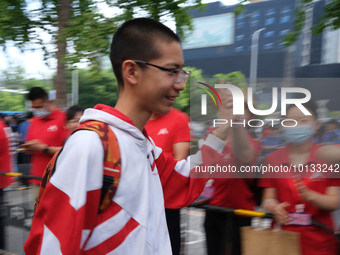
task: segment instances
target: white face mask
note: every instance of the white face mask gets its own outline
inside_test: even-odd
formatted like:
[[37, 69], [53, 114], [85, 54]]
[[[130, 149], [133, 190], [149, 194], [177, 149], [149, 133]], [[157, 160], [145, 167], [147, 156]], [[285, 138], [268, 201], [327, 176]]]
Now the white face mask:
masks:
[[288, 142], [291, 143], [302, 143], [311, 138], [312, 138], [315, 133], [315, 131], [313, 127], [313, 125], [300, 125], [302, 126], [290, 127], [285, 127], [283, 130], [283, 135]]
[[41, 118], [45, 118], [49, 116], [50, 115], [50, 111], [49, 113], [46, 109], [42, 108], [40, 109], [33, 109], [32, 112], [33, 116], [39, 117]]

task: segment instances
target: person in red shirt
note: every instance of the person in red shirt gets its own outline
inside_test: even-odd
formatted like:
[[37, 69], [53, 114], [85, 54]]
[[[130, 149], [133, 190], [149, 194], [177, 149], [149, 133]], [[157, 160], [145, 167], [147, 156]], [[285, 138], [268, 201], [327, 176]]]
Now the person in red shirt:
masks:
[[[59, 150], [64, 143], [65, 139], [67, 136], [67, 131], [64, 126], [66, 117], [65, 113], [59, 110], [59, 108], [54, 105], [52, 100], [48, 100], [48, 96], [45, 90], [39, 87], [32, 87], [29, 92], [27, 98], [31, 101], [33, 117], [27, 132], [26, 139], [27, 140], [22, 146], [27, 152], [32, 153], [30, 174], [34, 176], [42, 176], [46, 166], [55, 152]], [[34, 198], [38, 195], [40, 180], [31, 179], [29, 183], [32, 183], [32, 195]]]
[[[0, 118], [0, 171], [3, 172], [11, 172], [11, 156], [9, 148], [9, 141], [7, 136], [7, 132], [5, 130], [7, 127], [4, 121]], [[3, 189], [11, 184], [11, 177], [0, 175], [0, 205], [3, 205]], [[4, 236], [5, 236], [4, 229], [4, 215], [0, 214], [0, 249], [4, 249], [4, 241], [5, 243]]]
[[[184, 113], [174, 108], [172, 108], [168, 114], [164, 115], [153, 113], [150, 119], [145, 126], [149, 136], [152, 138], [156, 145], [160, 147], [164, 152], [169, 153], [177, 160], [181, 160], [189, 156], [190, 148], [190, 136], [189, 117]], [[167, 224], [170, 237], [173, 255], [179, 255], [180, 253], [181, 240], [180, 231], [180, 209], [165, 209]]]
[[[204, 225], [206, 233], [208, 255], [220, 255], [231, 254], [236, 255], [241, 254], [240, 227], [244, 226], [248, 226], [252, 223], [250, 218], [236, 216], [212, 209], [206, 210], [206, 216]], [[254, 210], [255, 206], [254, 192], [256, 185], [255, 179], [248, 175], [240, 176], [240, 178], [231, 178], [227, 175], [222, 175], [212, 179], [210, 183], [214, 192], [212, 197], [208, 200], [208, 204], [210, 205], [228, 208]], [[222, 153], [222, 160], [218, 163], [220, 165], [241, 167], [243, 165], [255, 165], [261, 150], [261, 144], [254, 140], [243, 125], [234, 125], [228, 129], [227, 136], [219, 137], [227, 143]], [[251, 117], [251, 113], [245, 103], [245, 113], [244, 117], [236, 116], [232, 116], [232, 100], [231, 93], [226, 90], [220, 90], [219, 94], [222, 98], [223, 106], [229, 109], [227, 116], [217, 116], [221, 119], [233, 120], [236, 123], [247, 122]], [[211, 128], [209, 132], [218, 136], [220, 135], [217, 129]]]
[[[307, 169], [310, 171], [299, 172], [298, 178], [295, 171], [286, 174], [282, 173], [274, 173], [278, 176], [269, 176], [277, 178], [265, 178], [261, 179], [260, 184], [264, 189], [262, 207], [266, 210], [274, 214], [276, 223], [283, 225], [282, 229], [293, 231], [300, 233], [301, 247], [303, 255], [333, 255], [337, 254], [337, 241], [334, 235], [325, 229], [333, 229], [333, 224], [331, 216], [331, 212], [338, 207], [338, 200], [339, 184], [337, 179], [333, 179], [325, 173], [318, 171], [312, 171], [313, 167], [326, 166], [328, 165], [316, 155], [321, 145], [314, 144], [312, 140], [315, 133], [319, 126], [316, 115], [316, 107], [313, 102], [309, 102], [304, 105], [312, 114], [311, 116], [306, 116], [294, 105], [287, 110], [287, 119], [295, 119], [299, 124], [295, 127], [286, 127], [283, 131], [284, 136], [288, 143], [285, 147], [268, 155], [265, 160], [265, 165], [278, 166], [292, 166]], [[322, 228], [308, 224], [305, 226], [300, 225], [300, 221], [292, 220], [294, 215], [291, 213], [301, 213], [324, 225]]]

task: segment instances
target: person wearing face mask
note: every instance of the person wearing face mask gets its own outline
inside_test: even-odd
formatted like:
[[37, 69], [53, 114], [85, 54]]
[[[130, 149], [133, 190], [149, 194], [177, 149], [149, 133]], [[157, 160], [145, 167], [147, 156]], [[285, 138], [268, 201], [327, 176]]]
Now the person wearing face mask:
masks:
[[[40, 87], [32, 87], [27, 96], [28, 100], [31, 102], [33, 118], [28, 128], [26, 136], [26, 142], [21, 145], [26, 151], [32, 155], [31, 162], [30, 175], [37, 176], [42, 176], [46, 166], [55, 152], [59, 150], [64, 143], [67, 136], [67, 131], [64, 126], [65, 124], [66, 114], [53, 104], [53, 101], [48, 99], [48, 95], [45, 90]], [[37, 197], [39, 190], [40, 180], [32, 180], [29, 181], [32, 185], [32, 200]]]
[[[299, 108], [294, 105], [287, 110], [287, 119], [294, 119], [298, 124], [294, 127], [283, 127], [283, 135], [287, 143], [285, 147], [269, 154], [265, 159], [264, 165], [273, 167], [286, 166], [293, 170], [289, 173], [277, 172], [267, 178], [261, 179], [259, 186], [264, 187], [263, 194], [262, 207], [273, 214], [275, 219], [276, 224], [282, 225], [283, 229], [300, 233], [300, 243], [302, 255], [336, 255], [338, 246], [335, 236], [331, 233], [334, 228], [331, 213], [338, 207], [339, 195], [339, 181], [328, 175], [328, 173], [312, 170], [322, 166], [327, 166], [326, 162], [320, 159], [317, 154], [320, 145], [313, 143], [313, 137], [319, 125], [316, 114], [316, 106], [313, 102], [309, 102], [303, 105], [312, 115], [304, 115]], [[311, 219], [322, 224], [317, 226], [311, 224]]]

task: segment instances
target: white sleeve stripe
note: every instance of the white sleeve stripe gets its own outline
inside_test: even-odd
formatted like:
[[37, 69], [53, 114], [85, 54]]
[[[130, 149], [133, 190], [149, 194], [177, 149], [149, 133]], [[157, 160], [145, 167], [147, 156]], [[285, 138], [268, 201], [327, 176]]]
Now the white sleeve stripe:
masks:
[[116, 215], [110, 218], [106, 221], [94, 228], [90, 238], [84, 250], [88, 250], [99, 245], [103, 242], [110, 238], [122, 230], [131, 218], [124, 210], [120, 210]]
[[58, 255], [62, 255], [60, 244], [59, 240], [58, 239], [49, 229], [45, 224], [44, 226], [44, 231], [42, 244], [40, 252], [40, 254]]
[[88, 237], [90, 233], [90, 230], [89, 229], [85, 229], [82, 231], [81, 242], [80, 248], [83, 249], [81, 248], [85, 245], [84, 244]]
[[190, 173], [190, 160], [180, 160], [182, 161], [178, 161], [174, 168], [176, 172], [177, 172], [183, 176], [188, 177], [189, 177]]
[[226, 145], [226, 142], [215, 136], [211, 134], [209, 134], [203, 144], [208, 146], [212, 148], [218, 152], [218, 153], [222, 154], [223, 150]]

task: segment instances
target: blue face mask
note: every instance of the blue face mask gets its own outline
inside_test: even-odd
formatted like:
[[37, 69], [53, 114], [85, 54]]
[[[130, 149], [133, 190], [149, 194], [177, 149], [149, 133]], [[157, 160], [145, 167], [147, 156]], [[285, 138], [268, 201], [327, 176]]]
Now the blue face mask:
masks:
[[34, 116], [42, 118], [45, 118], [49, 116], [50, 115], [50, 111], [49, 113], [46, 109], [42, 108], [40, 109], [36, 109], [32, 110], [33, 117]]
[[314, 135], [315, 131], [312, 124], [309, 125], [304, 125], [293, 127], [287, 127], [283, 128], [283, 135], [287, 142], [290, 143], [303, 143]]

